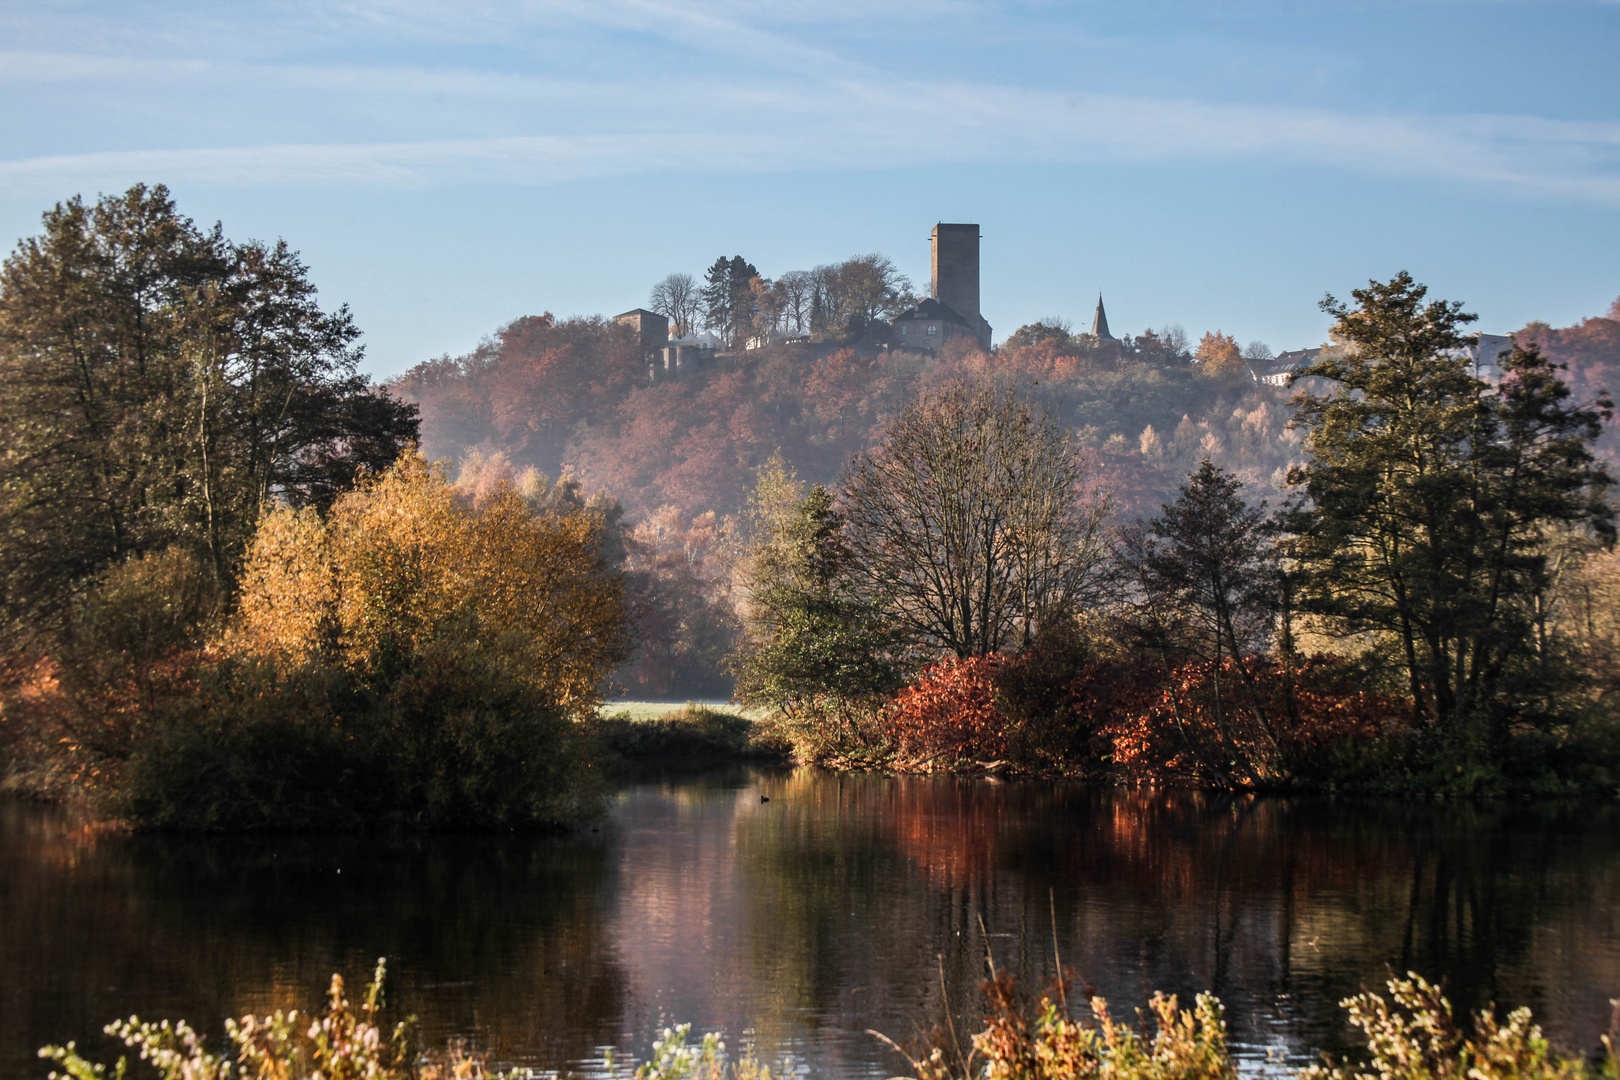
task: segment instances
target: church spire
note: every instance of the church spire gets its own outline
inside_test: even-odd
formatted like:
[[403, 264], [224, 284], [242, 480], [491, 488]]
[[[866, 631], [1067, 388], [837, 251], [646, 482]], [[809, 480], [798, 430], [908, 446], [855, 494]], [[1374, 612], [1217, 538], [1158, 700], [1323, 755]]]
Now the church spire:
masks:
[[1100, 291], [1091, 332], [1091, 336], [1099, 340], [1114, 340], [1109, 330], [1101, 294]]

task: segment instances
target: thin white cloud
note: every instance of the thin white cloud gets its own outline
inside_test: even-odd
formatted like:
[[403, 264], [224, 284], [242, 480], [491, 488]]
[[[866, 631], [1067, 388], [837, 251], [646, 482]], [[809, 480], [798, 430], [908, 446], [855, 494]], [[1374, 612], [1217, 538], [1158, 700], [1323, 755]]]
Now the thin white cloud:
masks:
[[117, 185], [139, 179], [259, 186], [328, 185], [419, 186], [454, 181], [547, 183], [675, 168], [751, 172], [823, 167], [896, 168], [927, 162], [1026, 161], [1087, 163], [1255, 160], [1329, 166], [1398, 177], [1417, 177], [1510, 189], [1527, 194], [1620, 205], [1620, 123], [1554, 121], [1528, 117], [1355, 116], [1324, 111], [1237, 106], [1120, 96], [1075, 96], [970, 84], [918, 83], [875, 85], [846, 82], [829, 98], [801, 103], [786, 125], [779, 122], [789, 102], [764, 94], [756, 115], [681, 132], [505, 137], [347, 144], [298, 144], [55, 155], [0, 163], [0, 190], [19, 193]]
[[[0, 79], [18, 89], [49, 82], [109, 83], [143, 93], [163, 84], [203, 101], [253, 93], [240, 110], [218, 109], [227, 122], [159, 133], [169, 148], [37, 155], [0, 163], [0, 191], [32, 195], [118, 186], [137, 179], [245, 185], [424, 185], [472, 180], [539, 184], [673, 168], [733, 171], [903, 167], [929, 163], [1162, 161], [1303, 164], [1511, 191], [1526, 196], [1620, 205], [1620, 123], [1519, 116], [1392, 115], [1139, 94], [1068, 93], [975, 80], [914, 77], [847, 57], [780, 28], [839, 14], [889, 28], [916, 20], [984, 17], [981, 4], [940, 0], [925, 7], [893, 0], [845, 0], [785, 17], [740, 0], [529, 0], [523, 1], [359, 0], [336, 8], [293, 3], [265, 31], [295, 44], [250, 61], [229, 50], [199, 51], [190, 37], [178, 60], [159, 47], [98, 55], [61, 49], [0, 53]], [[364, 62], [342, 47], [324, 52], [344, 60], [285, 62], [315, 54], [301, 44], [317, 38], [352, 44], [363, 27], [395, 42], [524, 42], [525, 55], [567, 54], [569, 62], [487, 68], [428, 48], [421, 53], [378, 46]], [[583, 34], [611, 58], [628, 35], [650, 38], [653, 62], [605, 61], [588, 49], [565, 50], [559, 42], [565, 34]], [[237, 146], [209, 145], [208, 130], [253, 131], [246, 117], [277, 122], [283, 138]], [[198, 20], [173, 32], [204, 36], [212, 32]], [[308, 125], [299, 110], [331, 119]]]

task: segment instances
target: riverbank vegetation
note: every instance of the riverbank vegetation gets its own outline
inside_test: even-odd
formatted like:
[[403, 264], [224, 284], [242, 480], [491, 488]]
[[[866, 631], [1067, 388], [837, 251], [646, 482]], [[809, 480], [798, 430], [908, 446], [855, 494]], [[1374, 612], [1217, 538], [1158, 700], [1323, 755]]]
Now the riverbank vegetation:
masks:
[[629, 656], [626, 588], [607, 508], [533, 476], [461, 487], [414, 451], [415, 411], [357, 374], [356, 332], [346, 312], [322, 313], [300, 262], [283, 246], [235, 245], [179, 216], [164, 190], [136, 188], [88, 207], [74, 200], [46, 214], [44, 235], [21, 244], [0, 275], [0, 568], [4, 589], [4, 763], [8, 787], [86, 798], [103, 814], [148, 826], [195, 829], [340, 828], [390, 821], [415, 827], [557, 825], [593, 813], [598, 787], [595, 748], [585, 732], [608, 675]]
[[[1620, 790], [1620, 574], [1605, 443], [1613, 406], [1601, 386], [1620, 319], [1528, 330], [1492, 382], [1474, 370], [1462, 305], [1434, 300], [1405, 273], [1326, 303], [1334, 337], [1288, 391], [1252, 377], [1269, 354], [1212, 331], [1192, 350], [1179, 330], [1101, 341], [1052, 319], [1020, 329], [993, 355], [958, 341], [934, 356], [884, 350], [873, 336], [910, 287], [876, 256], [797, 283], [858, 313], [817, 324], [816, 341], [771, 345], [747, 313], [773, 310], [746, 259], [717, 262], [707, 304], [730, 340], [762, 342], [684, 380], [648, 382], [639, 341], [607, 319], [519, 319], [472, 356], [422, 365], [383, 388], [358, 374], [357, 331], [345, 310], [322, 311], [303, 265], [285, 245], [237, 244], [180, 216], [164, 190], [135, 187], [124, 195], [57, 206], [0, 271], [0, 764], [9, 789], [87, 797], [105, 813], [150, 826], [215, 829], [562, 824], [591, 813], [605, 765], [623, 757], [780, 754], [831, 767], [986, 772], [1257, 790], [1563, 794]], [[670, 723], [634, 726], [598, 713], [613, 685], [651, 696], [727, 697], [769, 716], [759, 726], [698, 710]]]
[[[1011, 975], [992, 966], [982, 985], [985, 1026], [961, 1043], [953, 1020], [941, 1026], [931, 1045], [910, 1054], [877, 1032], [909, 1064], [913, 1080], [1074, 1080], [1236, 1080], [1240, 1068], [1228, 1045], [1221, 1001], [1200, 993], [1191, 1010], [1181, 1009], [1175, 997], [1155, 993], [1135, 1025], [1113, 1018], [1106, 1000], [1093, 995], [1079, 1008], [1070, 1004], [1068, 977], [1057, 979], [1037, 1001], [1020, 991]], [[413, 1045], [410, 1019], [382, 1026], [384, 965], [380, 960], [363, 1000], [350, 1004], [341, 977], [334, 974], [324, 1015], [291, 1011], [226, 1021], [229, 1052], [215, 1054], [187, 1022], [113, 1022], [105, 1030], [145, 1062], [144, 1074], [164, 1080], [223, 1080], [234, 1075], [246, 1078], [373, 1077], [385, 1080], [477, 1080], [535, 1075], [499, 1072], [463, 1044], [425, 1053]], [[1620, 1075], [1620, 1001], [1615, 1002], [1616, 1018], [1596, 1060], [1554, 1052], [1525, 1007], [1498, 1019], [1493, 1006], [1460, 1023], [1440, 988], [1411, 973], [1388, 981], [1389, 998], [1367, 991], [1339, 1003], [1367, 1042], [1368, 1060], [1352, 1063], [1324, 1062], [1292, 1073], [1299, 1080], [1464, 1080], [1611, 1080]], [[635, 1080], [769, 1080], [772, 1071], [748, 1050], [733, 1060], [717, 1033], [689, 1046], [690, 1024], [666, 1029], [634, 1073]], [[104, 1080], [108, 1069], [87, 1059], [72, 1045], [42, 1047], [39, 1056], [60, 1067], [49, 1080]], [[122, 1057], [111, 1074], [121, 1080], [129, 1074], [130, 1059]], [[604, 1063], [610, 1076], [621, 1075], [611, 1052]]]
[[876, 447], [857, 456], [836, 494], [798, 487], [777, 463], [761, 474], [741, 574], [745, 633], [733, 658], [742, 700], [775, 707], [805, 757], [830, 764], [1017, 771], [1129, 782], [1468, 794], [1616, 790], [1616, 713], [1604, 653], [1614, 616], [1593, 606], [1613, 568], [1613, 477], [1591, 450], [1613, 410], [1607, 396], [1578, 403], [1552, 363], [1532, 347], [1503, 358], [1505, 378], [1493, 385], [1472, 372], [1460, 304], [1428, 301], [1424, 287], [1403, 276], [1356, 291], [1354, 308], [1326, 300], [1341, 347], [1300, 374], [1314, 383], [1294, 400], [1304, 456], [1289, 472], [1285, 503], [1273, 513], [1239, 478], [1206, 458], [1158, 513], [1103, 533], [1107, 499], [1086, 459], [1039, 399], [996, 382], [947, 386], [900, 409]]

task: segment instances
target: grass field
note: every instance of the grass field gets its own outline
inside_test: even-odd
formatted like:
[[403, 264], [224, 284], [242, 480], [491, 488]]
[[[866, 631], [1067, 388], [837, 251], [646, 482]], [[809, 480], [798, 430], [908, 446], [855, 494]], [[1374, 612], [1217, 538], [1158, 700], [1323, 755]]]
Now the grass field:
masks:
[[689, 704], [753, 719], [759, 718], [754, 711], [732, 703], [718, 700], [678, 701], [646, 701], [622, 700], [603, 703], [599, 712], [604, 716], [627, 714], [631, 720], [644, 720], [658, 718], [685, 710]]

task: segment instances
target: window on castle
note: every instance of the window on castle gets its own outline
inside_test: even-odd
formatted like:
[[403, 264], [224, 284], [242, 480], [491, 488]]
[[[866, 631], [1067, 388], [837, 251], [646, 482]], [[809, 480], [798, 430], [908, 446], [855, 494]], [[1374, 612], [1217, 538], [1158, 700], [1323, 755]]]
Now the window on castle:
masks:
[[902, 325], [900, 328], [900, 333], [902, 337], [907, 336], [907, 327]]
[[930, 336], [934, 336], [938, 334], [938, 326], [935, 324], [929, 324], [927, 328], [927, 334]]

